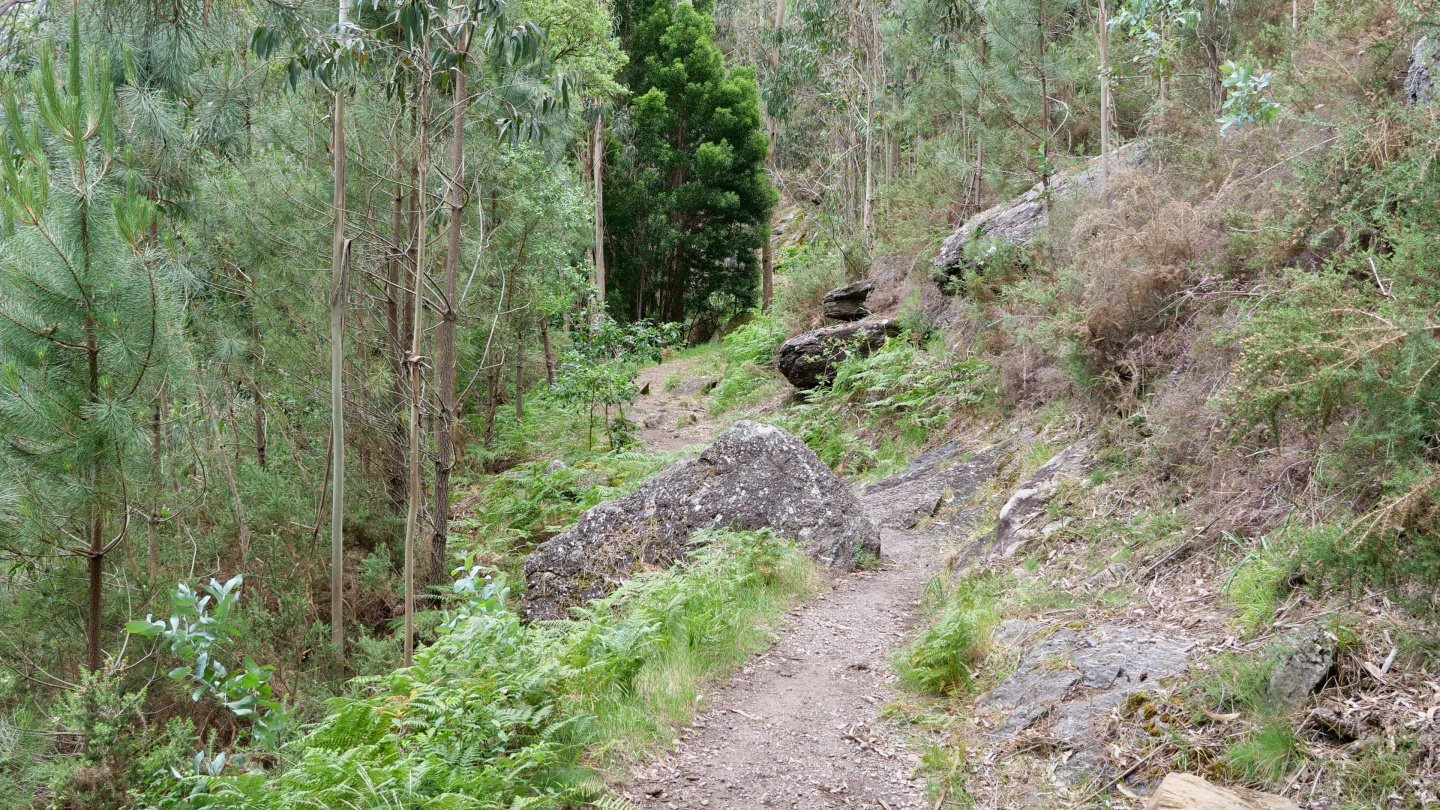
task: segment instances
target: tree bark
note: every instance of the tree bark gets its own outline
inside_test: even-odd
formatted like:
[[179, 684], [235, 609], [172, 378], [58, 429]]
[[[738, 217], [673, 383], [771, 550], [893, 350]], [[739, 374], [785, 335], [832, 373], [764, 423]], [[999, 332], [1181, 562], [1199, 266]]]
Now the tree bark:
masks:
[[548, 326], [548, 318], [542, 315], [540, 319], [540, 325], [542, 340], [547, 383], [547, 387], [553, 387], [555, 383], [555, 364]]
[[515, 411], [517, 423], [523, 420], [524, 416], [523, 402], [524, 398], [524, 351], [523, 334], [517, 331], [516, 340], [515, 391]]
[[437, 395], [435, 486], [432, 515], [430, 560], [426, 583], [432, 590], [444, 584], [448, 573], [448, 525], [450, 517], [450, 478], [455, 462], [455, 426], [458, 381], [456, 339], [458, 274], [460, 262], [462, 222], [465, 208], [464, 177], [464, 124], [467, 107], [466, 76], [462, 53], [453, 75], [454, 104], [447, 204], [449, 216], [446, 252], [435, 342], [435, 368]]
[[387, 263], [385, 306], [387, 357], [391, 372], [389, 397], [391, 409], [385, 445], [386, 488], [393, 515], [401, 515], [406, 508], [407, 492], [405, 451], [406, 433], [404, 421], [406, 373], [404, 358], [407, 345], [406, 328], [409, 313], [404, 303], [407, 296], [402, 281], [402, 267], [408, 257], [408, 232], [406, 220], [404, 174], [406, 167], [403, 158], [403, 141], [397, 137], [393, 165], [394, 187], [391, 216], [392, 244]]
[[[343, 661], [344, 649], [343, 585], [344, 575], [344, 537], [343, 532], [345, 464], [343, 377], [343, 338], [345, 297], [344, 292], [346, 208], [345, 186], [346, 182], [344, 111], [344, 95], [338, 81], [334, 90], [334, 105], [332, 122], [333, 188], [332, 282], [330, 300], [331, 371], [330, 376], [332, 445], [331, 544], [331, 636], [332, 642]], [[338, 0], [338, 24], [342, 32], [347, 21], [348, 0]]]
[[1108, 191], [1110, 143], [1110, 91], [1108, 49], [1108, 13], [1106, 0], [1099, 0], [1099, 12], [1097, 33], [1100, 68], [1100, 135], [1101, 191], [1104, 196]]
[[602, 111], [597, 109], [592, 135], [593, 143], [592, 171], [593, 175], [595, 233], [594, 238], [594, 275], [591, 281], [597, 291], [599, 312], [603, 312], [605, 306], [607, 279], [604, 246], [604, 214], [603, 210], [604, 198], [603, 171], [605, 149], [604, 140], [604, 127]]
[[[415, 238], [415, 260], [412, 291], [413, 301], [409, 351], [406, 361], [410, 384], [409, 459], [409, 502], [406, 525], [403, 568], [404, 586], [404, 621], [402, 645], [402, 666], [409, 667], [413, 662], [414, 626], [415, 543], [418, 536], [422, 496], [420, 433], [422, 376], [421, 371], [421, 348], [426, 242], [425, 189], [429, 166], [428, 144], [430, 119], [430, 65], [422, 64], [420, 68], [418, 137], [416, 167], [417, 204]], [[429, 54], [429, 30], [424, 34], [421, 54]]]

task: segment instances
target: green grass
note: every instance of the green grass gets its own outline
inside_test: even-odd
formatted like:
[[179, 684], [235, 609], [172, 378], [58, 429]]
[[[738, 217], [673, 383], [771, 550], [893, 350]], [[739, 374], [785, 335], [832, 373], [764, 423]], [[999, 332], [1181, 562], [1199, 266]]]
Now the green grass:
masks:
[[1266, 722], [1262, 727], [1248, 738], [1230, 746], [1225, 753], [1225, 767], [1232, 773], [1241, 779], [1273, 786], [1280, 782], [1299, 763], [1301, 755], [1298, 740], [1289, 721], [1277, 718]]
[[1253, 635], [1269, 625], [1285, 594], [1284, 583], [1293, 570], [1292, 555], [1279, 543], [1263, 537], [1259, 543], [1237, 562], [1228, 579], [1225, 590], [1227, 599], [1236, 609], [1236, 621], [1244, 635]]
[[709, 688], [774, 639], [773, 629], [786, 608], [812, 593], [819, 582], [813, 562], [796, 546], [764, 532], [723, 532], [682, 571], [637, 577], [587, 613], [594, 623], [581, 622], [578, 629], [588, 635], [593, 627], [605, 628], [608, 615], [622, 614], [627, 622], [647, 629], [643, 660], [629, 682], [600, 683], [581, 693], [578, 708], [593, 719], [596, 743], [589, 751], [594, 761], [607, 769], [628, 764], [671, 739], [674, 728], [687, 724], [701, 708]]

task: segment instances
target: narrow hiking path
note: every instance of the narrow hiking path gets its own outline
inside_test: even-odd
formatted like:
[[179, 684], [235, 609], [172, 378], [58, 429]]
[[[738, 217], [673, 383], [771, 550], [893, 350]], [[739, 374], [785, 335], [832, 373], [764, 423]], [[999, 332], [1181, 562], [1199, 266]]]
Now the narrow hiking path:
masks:
[[716, 434], [733, 420], [716, 421], [709, 414], [705, 395], [715, 380], [700, 373], [705, 357], [691, 357], [669, 361], [643, 369], [635, 380], [640, 392], [630, 409], [629, 416], [635, 424], [638, 435], [647, 451], [671, 452], [693, 445], [707, 443], [713, 440]]
[[793, 609], [777, 632], [777, 642], [704, 700], [708, 708], [680, 733], [672, 750], [636, 768], [623, 793], [641, 807], [668, 808], [833, 807], [928, 808], [923, 779], [915, 773], [920, 760], [879, 715], [894, 698], [897, 678], [890, 661], [917, 619], [922, 589], [943, 567], [943, 558], [962, 529], [961, 521], [923, 521], [924, 530], [912, 530], [918, 519], [931, 516], [946, 496], [964, 501], [993, 475], [993, 453], [970, 458], [955, 448], [922, 457], [905, 472], [862, 489], [862, 501], [882, 529], [882, 560], [876, 569], [834, 575], [827, 590], [811, 602]]

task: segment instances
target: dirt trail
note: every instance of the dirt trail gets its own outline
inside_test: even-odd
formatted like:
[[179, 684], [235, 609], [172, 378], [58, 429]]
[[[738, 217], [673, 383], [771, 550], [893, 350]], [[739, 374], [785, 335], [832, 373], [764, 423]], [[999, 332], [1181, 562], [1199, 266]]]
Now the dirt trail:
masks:
[[892, 699], [891, 654], [912, 624], [921, 589], [940, 563], [932, 535], [886, 530], [881, 537], [885, 560], [880, 570], [838, 576], [831, 589], [811, 603], [792, 612], [775, 645], [744, 668], [739, 675], [709, 698], [711, 708], [686, 729], [675, 752], [638, 769], [628, 793], [640, 806], [672, 808], [829, 807], [879, 807], [881, 799], [892, 809], [926, 807], [922, 781], [911, 778], [918, 760], [879, 718], [879, 710]]
[[924, 531], [907, 530], [921, 517], [933, 514], [946, 494], [965, 499], [993, 474], [994, 453], [974, 456], [953, 448], [921, 458], [906, 472], [870, 486], [861, 499], [882, 528], [882, 565], [876, 570], [836, 575], [826, 593], [791, 611], [774, 645], [706, 699], [710, 708], [682, 732], [674, 751], [637, 768], [624, 792], [634, 803], [646, 808], [861, 807], [898, 809], [930, 807], [916, 769], [919, 759], [880, 717], [881, 709], [893, 700], [897, 678], [890, 661], [916, 620], [921, 589], [942, 568], [942, 556], [952, 544], [943, 534], [958, 530], [937, 521]]
[[[704, 391], [684, 392], [684, 383], [698, 380], [702, 376], [699, 367], [703, 358], [689, 358], [665, 363], [645, 369], [637, 376], [636, 384], [644, 393], [638, 395], [628, 414], [636, 424], [641, 441], [649, 451], [670, 452], [692, 445], [708, 443], [731, 421], [717, 422], [707, 412], [708, 399]], [[682, 383], [675, 390], [665, 391], [666, 382], [672, 378]]]

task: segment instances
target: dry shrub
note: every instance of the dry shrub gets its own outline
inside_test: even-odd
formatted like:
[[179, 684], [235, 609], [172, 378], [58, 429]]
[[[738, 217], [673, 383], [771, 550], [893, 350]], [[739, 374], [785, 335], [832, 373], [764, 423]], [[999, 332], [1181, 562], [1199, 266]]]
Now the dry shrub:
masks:
[[1149, 434], [1143, 456], [1153, 477], [1159, 481], [1185, 480], [1199, 473], [1215, 460], [1226, 440], [1225, 427], [1230, 414], [1214, 399], [1231, 385], [1231, 368], [1240, 353], [1233, 344], [1217, 344], [1211, 336], [1221, 329], [1233, 329], [1243, 316], [1237, 308], [1225, 307], [1218, 315], [1205, 311], [1179, 329], [1177, 337], [1186, 345], [1176, 371], [1156, 382], [1140, 413]]
[[1152, 178], [1136, 171], [1112, 178], [1110, 206], [1093, 206], [1078, 218], [1070, 234], [1073, 268], [1086, 281], [1079, 303], [1081, 317], [1072, 332], [1077, 358], [1094, 381], [1125, 409], [1136, 405], [1145, 383], [1174, 360], [1175, 347], [1161, 337], [1176, 317], [1177, 293], [1194, 282], [1194, 265], [1207, 233], [1208, 212], [1172, 194]]

